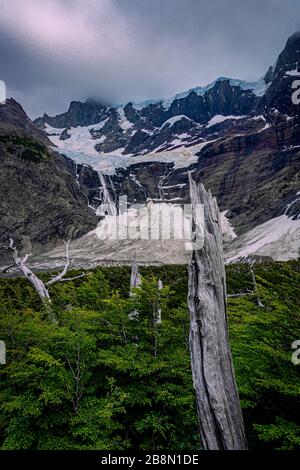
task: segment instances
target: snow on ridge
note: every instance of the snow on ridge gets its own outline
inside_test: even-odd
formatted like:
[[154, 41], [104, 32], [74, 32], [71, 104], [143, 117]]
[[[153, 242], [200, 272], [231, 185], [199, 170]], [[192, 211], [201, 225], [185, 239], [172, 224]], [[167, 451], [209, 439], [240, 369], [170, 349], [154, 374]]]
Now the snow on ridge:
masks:
[[63, 128], [55, 128], [46, 123], [45, 122], [45, 127], [44, 131], [49, 137], [52, 136], [60, 136], [63, 131]]
[[119, 117], [120, 121], [119, 124], [123, 131], [124, 129], [125, 131], [133, 127], [135, 125], [127, 119], [125, 115], [124, 109], [122, 108], [118, 108], [117, 110]]
[[170, 118], [164, 122], [160, 128], [160, 129], [169, 124], [171, 128], [176, 122], [177, 122], [183, 119], [185, 119], [189, 121], [193, 121], [190, 118], [185, 115], [177, 115], [175, 116]]
[[[161, 103], [164, 101], [163, 98], [159, 98], [157, 99], [152, 99], [146, 100], [139, 102], [133, 102], [132, 105], [136, 110], [140, 110], [147, 106], [152, 104], [153, 105], [160, 103]], [[122, 105], [123, 108], [126, 105]]]
[[200, 86], [189, 89], [181, 93], [179, 93], [170, 98], [163, 101], [163, 106], [168, 109], [171, 104], [175, 99], [179, 99], [184, 98], [190, 94], [191, 92], [195, 92], [197, 95], [202, 96], [208, 91], [213, 88], [216, 83], [220, 81], [229, 80], [229, 83], [233, 86], [238, 86], [244, 90], [250, 90], [257, 96], [263, 96], [267, 88], [267, 86], [263, 78], [261, 78], [256, 81], [251, 82], [249, 81], [232, 78], [224, 77], [220, 77], [215, 80], [204, 86]]
[[284, 74], [287, 76], [298, 77], [300, 77], [300, 71], [298, 71], [297, 66], [296, 68], [290, 71], [288, 71]]
[[265, 83], [263, 76], [256, 81], [247, 81], [238, 79], [234, 79], [230, 78], [229, 80], [231, 85], [234, 86], [240, 86], [243, 90], [247, 90], [250, 89], [256, 96], [260, 97], [264, 95], [269, 85]]
[[216, 124], [223, 122], [227, 120], [236, 120], [241, 119], [246, 117], [244, 116], [237, 116], [231, 115], [227, 116], [221, 115], [216, 115], [207, 123], [206, 127], [208, 128]]
[[[100, 130], [105, 124], [108, 120], [110, 118], [106, 118], [101, 121], [101, 122], [87, 126], [82, 126], [70, 127], [70, 129], [68, 129], [68, 133], [72, 136], [72, 134], [76, 135], [79, 134], [86, 133], [86, 130]], [[45, 123], [45, 129], [44, 131], [50, 136], [57, 135], [61, 135], [61, 134], [65, 128], [55, 128], [51, 126], [47, 123]]]
[[259, 120], [261, 119], [265, 121], [266, 123], [266, 119], [264, 115], [256, 115], [258, 116], [254, 116], [250, 119], [255, 120]]
[[191, 92], [195, 92], [197, 95], [202, 96], [214, 86], [217, 82], [221, 81], [228, 80], [232, 86], [239, 86], [243, 90], [251, 90], [255, 95], [260, 97], [264, 95], [268, 87], [268, 86], [265, 82], [263, 77], [262, 77], [255, 81], [250, 81], [233, 78], [225, 77], [220, 77], [206, 85], [202, 86], [197, 86], [189, 89], [183, 92], [178, 93], [171, 97], [166, 99], [162, 98], [155, 99], [151, 99], [139, 102], [133, 102], [133, 107], [138, 110], [140, 110], [146, 106], [153, 104], [157, 104], [161, 103], [164, 108], [168, 109], [174, 100], [184, 98], [190, 94]]

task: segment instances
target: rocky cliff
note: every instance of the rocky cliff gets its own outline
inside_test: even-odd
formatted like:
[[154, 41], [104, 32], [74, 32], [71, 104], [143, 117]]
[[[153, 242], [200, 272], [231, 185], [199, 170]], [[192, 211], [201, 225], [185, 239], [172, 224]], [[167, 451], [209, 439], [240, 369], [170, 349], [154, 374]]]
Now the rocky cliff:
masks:
[[[95, 226], [97, 219], [93, 210], [88, 207], [87, 195], [84, 191], [84, 187], [80, 187], [76, 180], [76, 167], [73, 161], [53, 151], [50, 147], [50, 142], [44, 133], [39, 130], [29, 119], [20, 105], [10, 98], [5, 105], [0, 105], [0, 186], [1, 190], [0, 209], [0, 243], [6, 244], [9, 237], [13, 237], [18, 245], [27, 250], [34, 251], [48, 248], [60, 242], [65, 238], [73, 239], [82, 235]], [[1, 250], [1, 256], [6, 254]]]

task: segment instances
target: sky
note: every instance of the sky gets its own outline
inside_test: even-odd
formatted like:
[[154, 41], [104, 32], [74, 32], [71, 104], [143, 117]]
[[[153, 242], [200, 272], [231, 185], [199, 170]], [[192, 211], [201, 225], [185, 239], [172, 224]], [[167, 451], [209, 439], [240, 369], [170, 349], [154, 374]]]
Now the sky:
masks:
[[220, 76], [254, 80], [264, 75], [268, 67], [274, 63], [289, 36], [300, 29], [300, 0], [0, 0], [0, 79], [6, 82], [8, 96], [12, 96], [21, 103], [29, 115], [34, 118], [46, 112], [51, 115], [66, 111], [71, 100], [85, 100], [90, 97], [112, 104], [163, 97], [167, 98], [192, 87], [204, 85]]

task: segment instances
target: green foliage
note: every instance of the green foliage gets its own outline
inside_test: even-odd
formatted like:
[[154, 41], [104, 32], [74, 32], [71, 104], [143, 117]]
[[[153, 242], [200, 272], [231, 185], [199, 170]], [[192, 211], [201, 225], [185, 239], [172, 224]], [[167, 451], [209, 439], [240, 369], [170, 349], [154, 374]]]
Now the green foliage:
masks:
[[[266, 308], [261, 308], [257, 306], [254, 295], [229, 299], [229, 315], [230, 337], [238, 386], [244, 410], [244, 415], [251, 446], [267, 448], [299, 448], [299, 431], [300, 381], [300, 368], [294, 365], [291, 360], [292, 352], [291, 346], [294, 340], [300, 339], [300, 278], [298, 261], [289, 263], [268, 263], [256, 266], [256, 276], [259, 288], [259, 294]], [[242, 291], [248, 284], [249, 274], [245, 268], [235, 267], [239, 272], [239, 285]], [[236, 272], [233, 266], [229, 268], [228, 276], [229, 280], [232, 270]], [[291, 431], [285, 432], [289, 426]], [[298, 442], [295, 436], [298, 432]]]
[[[137, 290], [133, 297], [128, 297], [129, 285], [125, 296], [111, 289], [107, 277], [101, 270], [96, 270], [92, 275], [73, 282], [59, 283], [50, 287], [57, 323], [48, 323], [41, 306], [37, 304], [34, 294], [30, 291], [33, 309], [26, 300], [23, 310], [21, 298], [27, 293], [28, 286], [21, 280], [0, 281], [0, 289], [5, 306], [5, 313], [1, 314], [0, 337], [6, 341], [8, 351], [7, 364], [2, 370], [2, 384], [0, 388], [0, 441], [3, 449], [135, 449], [194, 448], [199, 447], [194, 397], [189, 366], [189, 357], [187, 348], [188, 316], [186, 309], [171, 309], [169, 305], [171, 296], [169, 286], [158, 291], [156, 278], [152, 275], [144, 279], [142, 288]], [[17, 302], [7, 300], [6, 294], [13, 292], [11, 285], [18, 290]], [[162, 311], [163, 323], [158, 325], [153, 320], [158, 307]], [[135, 309], [139, 315], [131, 319], [130, 315]]]
[[[186, 267], [179, 266], [141, 268], [142, 286], [129, 296], [130, 269], [126, 267], [98, 268], [87, 276], [73, 281], [54, 284], [50, 289], [57, 323], [49, 323], [39, 299], [26, 279], [0, 279], [0, 338], [7, 344], [7, 365], [0, 367], [0, 448], [5, 449], [90, 449], [103, 450], [126, 449], [199, 449], [194, 393], [191, 376], [188, 345], [189, 321], [186, 302], [187, 290]], [[229, 320], [230, 338], [237, 379], [250, 448], [298, 449], [300, 445], [300, 420], [299, 416], [300, 394], [299, 367], [291, 363], [291, 343], [300, 337], [299, 317], [300, 271], [298, 262], [258, 264], [255, 268], [259, 293], [265, 308], [258, 307], [254, 294], [229, 299]], [[236, 265], [227, 267], [227, 284], [229, 293], [244, 292], [253, 288], [250, 273], [245, 265]], [[157, 287], [158, 278], [163, 281], [164, 288], [159, 291]], [[157, 311], [161, 309], [162, 323], [157, 322]], [[40, 275], [46, 280], [50, 277], [47, 273]]]
[[292, 422], [287, 421], [281, 418], [277, 417], [274, 424], [258, 425], [254, 425], [255, 430], [257, 431], [259, 436], [261, 440], [272, 443], [277, 442], [279, 446], [278, 449], [287, 450], [292, 450], [300, 447], [300, 426]]
[[12, 154], [18, 154], [21, 159], [29, 161], [36, 163], [40, 163], [45, 159], [50, 159], [51, 157], [46, 148], [46, 146], [34, 139], [17, 135], [0, 135], [0, 143], [4, 144], [8, 152]]

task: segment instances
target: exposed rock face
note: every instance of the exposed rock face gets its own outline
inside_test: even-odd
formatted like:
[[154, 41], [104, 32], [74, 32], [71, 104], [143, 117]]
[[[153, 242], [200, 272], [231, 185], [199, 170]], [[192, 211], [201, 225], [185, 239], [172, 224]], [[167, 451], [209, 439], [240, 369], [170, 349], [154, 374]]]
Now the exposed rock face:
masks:
[[134, 134], [126, 146], [123, 153], [126, 155], [127, 154], [133, 154], [138, 153], [143, 151], [145, 147], [150, 148], [150, 143], [152, 139], [151, 134], [150, 136], [148, 132], [138, 129]]
[[50, 144], [50, 141], [45, 133], [33, 124], [32, 122], [26, 114], [21, 105], [11, 98], [6, 100], [6, 105], [0, 105], [0, 128], [2, 135], [20, 131], [26, 134], [28, 138], [36, 139], [46, 144]]
[[[288, 122], [278, 125], [257, 134], [251, 134], [232, 138], [226, 137], [206, 146], [199, 154], [199, 161], [188, 168], [193, 173], [195, 179], [204, 183], [217, 197], [221, 210], [229, 210], [227, 215], [238, 233], [244, 232], [258, 224], [284, 213], [290, 201], [296, 197], [299, 187], [300, 149], [298, 145], [300, 141], [300, 116], [295, 123]], [[188, 202], [187, 169], [174, 169], [173, 164], [160, 162], [132, 165], [126, 170], [118, 170], [113, 180], [120, 194], [126, 194], [131, 202], [145, 202], [148, 198], [155, 199], [176, 201], [180, 203]]]
[[279, 56], [274, 69], [275, 70], [267, 73], [267, 80], [271, 83], [265, 95], [258, 104], [259, 111], [261, 111], [274, 109], [283, 114], [292, 115], [299, 114], [299, 104], [297, 107], [292, 101], [292, 95], [293, 91], [292, 84], [297, 78], [300, 79], [300, 31], [291, 36], [288, 40], [284, 49]]
[[13, 237], [17, 245], [31, 251], [31, 244], [34, 251], [59, 243], [65, 238], [73, 239], [82, 235], [95, 226], [98, 220], [92, 210], [87, 207], [87, 196], [84, 191], [76, 182], [76, 174], [74, 162], [49, 149], [47, 137], [29, 119], [19, 104], [12, 100], [7, 100], [7, 105], [0, 105], [0, 185], [1, 189], [0, 212], [0, 243], [6, 244], [9, 237]]
[[52, 127], [57, 128], [63, 128], [81, 126], [85, 126], [98, 123], [105, 117], [108, 107], [100, 103], [97, 103], [91, 100], [89, 100], [83, 103], [79, 101], [72, 101], [67, 112], [53, 117], [48, 116], [45, 112], [42, 118], [38, 118], [33, 122], [36, 126], [43, 129], [47, 123]]
[[209, 111], [209, 116], [212, 117], [216, 115], [247, 115], [253, 110], [259, 98], [250, 90], [242, 90], [236, 86], [231, 86], [229, 80], [223, 80], [221, 81], [217, 81], [214, 87], [205, 94], [205, 98]]
[[126, 146], [126, 138], [123, 134], [122, 129], [119, 124], [119, 119], [117, 111], [113, 107], [108, 111], [108, 115], [104, 125], [101, 129], [98, 134], [100, 138], [104, 139], [102, 143], [97, 143], [95, 147], [99, 152], [110, 152], [122, 147]]
[[61, 134], [59, 138], [61, 139], [59, 140], [66, 140], [70, 138], [71, 137], [68, 131], [70, 130], [70, 128], [66, 128]]
[[114, 174], [111, 178], [112, 184], [116, 190], [115, 193], [121, 195], [126, 195], [129, 203], [145, 203], [147, 199], [158, 200], [163, 200], [164, 196], [162, 186], [163, 182], [169, 183], [169, 179], [165, 179], [166, 175], [171, 174], [173, 170], [173, 163], [153, 162], [142, 164], [131, 165], [128, 169], [118, 169], [115, 176]]
[[76, 180], [79, 187], [87, 197], [87, 201], [88, 205], [92, 207], [96, 210], [99, 205], [102, 201], [100, 196], [101, 182], [98, 173], [91, 168], [91, 167], [87, 165], [78, 164], [75, 166], [76, 172]]
[[192, 129], [198, 129], [197, 123], [193, 121], [185, 116], [180, 116], [174, 123], [171, 120], [167, 120], [161, 127], [150, 132], [139, 130], [134, 133], [123, 153], [125, 155], [129, 153], [136, 154], [144, 152], [146, 148], [148, 152], [160, 149], [160, 150], [167, 149], [171, 146], [176, 145], [176, 136], [186, 134], [186, 137], [193, 134]]
[[202, 123], [208, 122], [210, 118], [209, 108], [205, 97], [197, 95], [198, 94], [193, 91], [188, 94], [187, 97], [174, 100], [171, 105], [168, 112], [168, 118], [178, 115], [184, 115], [195, 121], [195, 122]]
[[140, 113], [133, 107], [132, 103], [128, 103], [124, 108], [124, 113], [126, 117], [128, 120], [129, 121], [135, 124], [139, 122], [141, 118]]
[[159, 127], [170, 117], [165, 109], [162, 105], [162, 103], [156, 103], [154, 104], [150, 104], [142, 109], [140, 113], [141, 117], [150, 125], [155, 127]]
[[300, 118], [293, 123], [287, 122], [273, 126], [260, 133], [221, 139], [207, 146], [199, 155], [199, 160], [195, 174], [195, 178], [204, 182], [216, 195], [222, 209], [230, 209], [227, 215], [239, 232], [243, 232], [264, 221], [283, 213], [290, 199], [294, 197], [299, 189], [300, 150], [297, 144], [300, 140]]
[[268, 84], [273, 80], [274, 72], [273, 66], [270, 66], [267, 72], [264, 77], [264, 80], [266, 84]]

